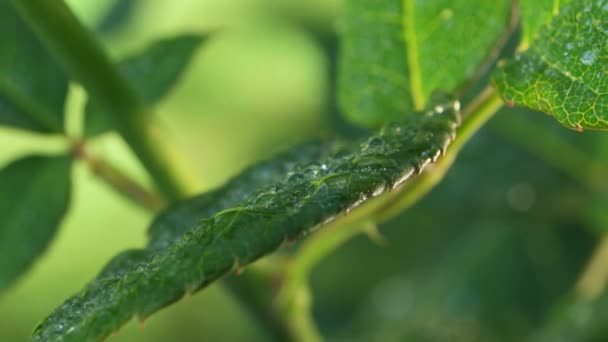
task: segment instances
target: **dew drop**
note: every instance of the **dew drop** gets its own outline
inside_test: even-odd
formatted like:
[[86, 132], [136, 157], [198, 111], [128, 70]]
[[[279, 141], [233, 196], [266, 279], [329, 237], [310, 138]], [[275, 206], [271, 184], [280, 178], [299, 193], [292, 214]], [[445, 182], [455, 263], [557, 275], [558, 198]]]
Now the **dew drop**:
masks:
[[581, 63], [585, 64], [586, 65], [590, 65], [594, 63], [597, 57], [597, 53], [595, 50], [591, 51], [589, 50], [584, 52], [582, 57], [581, 58]]
[[288, 182], [291, 183], [300, 182], [304, 180], [305, 178], [305, 176], [303, 174], [299, 173], [292, 173], [288, 178]]

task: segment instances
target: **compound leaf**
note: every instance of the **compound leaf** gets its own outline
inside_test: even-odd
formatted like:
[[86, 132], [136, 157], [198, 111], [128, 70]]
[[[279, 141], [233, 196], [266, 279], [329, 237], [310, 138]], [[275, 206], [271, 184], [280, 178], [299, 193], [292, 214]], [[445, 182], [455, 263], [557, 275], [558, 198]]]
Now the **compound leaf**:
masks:
[[[176, 37], [160, 40], [148, 47], [143, 51], [120, 62], [119, 67], [121, 73], [131, 84], [144, 101], [149, 104], [155, 104], [174, 87], [203, 41], [205, 37], [197, 35], [182, 35]], [[89, 137], [101, 134], [112, 130], [112, 124], [101, 105], [93, 99], [87, 103], [85, 110], [85, 135]]]
[[30, 157], [19, 160], [0, 170], [0, 289], [6, 289], [19, 275], [23, 274], [37, 257], [42, 254], [54, 236], [68, 208], [70, 195], [70, 180], [71, 157]]
[[[233, 270], [246, 265], [275, 250], [285, 241], [291, 241], [309, 233], [335, 219], [356, 217], [357, 213], [369, 214], [373, 203], [385, 203], [390, 196], [379, 196], [390, 190], [394, 192], [408, 179], [439, 157], [453, 139], [458, 122], [457, 106], [440, 107], [437, 113], [431, 111], [411, 117], [407, 122], [389, 125], [370, 137], [352, 142], [325, 142], [298, 147], [274, 159], [252, 167], [219, 189], [180, 203], [159, 216], [150, 229], [150, 243], [146, 249], [127, 251], [114, 258], [98, 276], [80, 293], [69, 299], [36, 328], [34, 338], [38, 340], [94, 340], [107, 336], [135, 315], [143, 318], [179, 299], [187, 292], [195, 292]], [[369, 200], [366, 210], [358, 207]]]
[[67, 91], [68, 79], [42, 46], [38, 40], [21, 19], [8, 0], [0, 0], [0, 65], [0, 125], [4, 125], [46, 133], [53, 132], [62, 132], [64, 128], [64, 103]]
[[577, 130], [590, 129], [608, 129], [608, 51], [608, 0], [597, 1], [573, 1], [563, 6], [558, 15], [538, 32], [538, 36], [530, 45], [529, 49], [508, 62], [496, 72], [495, 82], [506, 102], [550, 114], [566, 127]]
[[392, 121], [425, 107], [433, 91], [440, 90], [451, 92], [467, 79], [473, 76], [478, 66], [482, 64], [493, 46], [507, 25], [511, 2], [507, 0], [491, 1], [449, 0], [376, 0], [348, 0], [346, 5], [345, 24], [342, 46], [339, 101], [343, 112], [353, 122], [368, 126], [378, 126], [388, 121]]

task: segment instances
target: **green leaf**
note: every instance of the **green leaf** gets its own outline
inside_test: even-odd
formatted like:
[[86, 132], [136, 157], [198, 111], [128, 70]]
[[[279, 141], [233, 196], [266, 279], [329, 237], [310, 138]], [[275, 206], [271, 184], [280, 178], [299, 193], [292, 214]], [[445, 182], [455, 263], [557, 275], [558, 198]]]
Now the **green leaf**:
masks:
[[[163, 96], [167, 94], [178, 81], [180, 77], [204, 39], [204, 37], [197, 35], [183, 35], [167, 39], [159, 40], [138, 54], [130, 57], [120, 62], [119, 67], [122, 74], [131, 84], [135, 89], [140, 97], [147, 103], [152, 105], [158, 102]], [[112, 129], [112, 124], [108, 116], [104, 112], [102, 106], [93, 99], [87, 103], [85, 110], [85, 135], [89, 137], [107, 132]]]
[[6, 125], [46, 133], [63, 131], [63, 119], [64, 103], [67, 91], [67, 79], [63, 72], [43, 48], [38, 40], [20, 18], [8, 0], [0, 0], [0, 65], [0, 125]]
[[521, 9], [522, 40], [521, 45], [526, 48], [532, 40], [533, 41], [542, 27], [550, 23], [554, 16], [558, 13], [560, 5], [562, 6], [571, 0], [523, 0], [520, 5]]
[[[373, 210], [393, 197], [380, 195], [391, 190], [394, 194], [402, 184], [439, 156], [453, 139], [458, 121], [457, 106], [439, 108], [442, 114], [430, 112], [412, 117], [405, 123], [385, 126], [380, 132], [364, 139], [347, 143], [333, 142], [314, 144], [292, 150], [274, 160], [255, 166], [217, 190], [178, 204], [159, 217], [150, 229], [151, 241], [145, 250], [128, 251], [116, 257], [86, 289], [63, 304], [35, 330], [34, 338], [38, 340], [92, 340], [104, 337], [116, 330], [134, 315], [144, 318], [161, 308], [179, 299], [187, 292], [193, 293], [233, 270], [246, 265], [278, 248], [283, 242], [297, 239], [336, 219], [354, 219]], [[377, 197], [364, 208], [358, 208], [361, 204]]]
[[70, 195], [70, 180], [71, 158], [63, 156], [59, 157], [40, 157], [21, 158], [0, 171], [0, 289], [5, 289], [19, 276], [24, 273], [36, 258], [42, 254], [54, 236], [68, 208]]
[[446, 0], [425, 1], [403, 0], [347, 0], [341, 60], [340, 95], [340, 104], [345, 115], [353, 122], [368, 126], [378, 126], [388, 121], [397, 120], [417, 109], [424, 108], [434, 90], [452, 91], [475, 73], [477, 67], [483, 63], [487, 55], [507, 25], [511, 1], [505, 0], [494, 1]]
[[535, 334], [531, 340], [535, 342], [566, 341], [603, 341], [606, 337], [606, 331], [605, 324], [608, 319], [608, 298], [605, 294], [596, 299], [588, 299], [578, 298], [572, 295], [565, 299], [558, 307], [545, 325]]
[[508, 62], [496, 72], [495, 81], [506, 103], [526, 107], [552, 115], [566, 127], [578, 130], [587, 129], [608, 129], [608, 84], [606, 76], [608, 71], [608, 0], [598, 1], [575, 1], [563, 6], [559, 13], [550, 24], [541, 29], [527, 51]]

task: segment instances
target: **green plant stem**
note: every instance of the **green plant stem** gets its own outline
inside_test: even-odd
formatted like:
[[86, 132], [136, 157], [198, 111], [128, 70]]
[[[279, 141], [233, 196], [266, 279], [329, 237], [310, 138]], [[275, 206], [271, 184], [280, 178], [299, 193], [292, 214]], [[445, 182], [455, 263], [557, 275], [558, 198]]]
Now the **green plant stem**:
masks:
[[593, 300], [599, 297], [604, 290], [608, 281], [608, 237], [603, 237], [599, 242], [592, 255], [587, 265], [578, 280], [575, 286], [575, 293], [584, 300]]
[[322, 340], [320, 333], [318, 332], [311, 313], [312, 303], [312, 297], [308, 282], [308, 278], [313, 268], [323, 259], [334, 251], [341, 245], [363, 232], [368, 232], [378, 229], [373, 221], [365, 221], [363, 222], [352, 222], [346, 225], [331, 225], [318, 232], [302, 243], [294, 258], [287, 263], [285, 268], [280, 291], [277, 299], [280, 313], [287, 318], [292, 336], [296, 337], [296, 341], [318, 341]]
[[71, 141], [71, 147], [73, 155], [87, 165], [94, 175], [128, 200], [137, 205], [154, 213], [158, 212], [164, 208], [166, 204], [163, 198], [154, 192], [149, 190], [144, 186], [139, 183], [108, 162], [89, 153], [84, 143], [79, 141]]
[[154, 116], [149, 113], [149, 109], [123, 78], [93, 34], [86, 29], [62, 0], [11, 0], [13, 4], [41, 41], [71, 76], [82, 84], [90, 96], [95, 97], [105, 108], [122, 136], [134, 151], [141, 162], [154, 180], [159, 190], [171, 201], [178, 199], [197, 189], [189, 183], [190, 177], [185, 174], [174, 156], [175, 152], [166, 146], [166, 138], [152, 121]]

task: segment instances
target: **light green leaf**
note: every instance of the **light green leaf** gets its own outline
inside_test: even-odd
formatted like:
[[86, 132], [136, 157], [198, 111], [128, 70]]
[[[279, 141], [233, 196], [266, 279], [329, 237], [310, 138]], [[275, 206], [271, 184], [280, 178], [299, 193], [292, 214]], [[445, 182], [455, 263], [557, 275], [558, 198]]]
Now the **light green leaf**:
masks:
[[63, 115], [65, 98], [67, 91], [67, 79], [64, 74], [49, 55], [43, 48], [37, 39], [21, 19], [7, 0], [0, 0], [0, 125], [6, 125], [45, 133], [63, 131], [64, 121]]
[[[217, 190], [178, 204], [160, 216], [150, 229], [151, 241], [146, 249], [127, 251], [115, 258], [85, 290], [62, 305], [35, 330], [34, 340], [94, 340], [107, 336], [135, 315], [143, 318], [179, 299], [187, 292], [195, 292], [231, 271], [240, 268], [277, 249], [282, 243], [296, 239], [312, 232], [333, 220], [357, 217], [385, 203], [392, 196], [379, 196], [391, 190], [393, 194], [404, 182], [437, 158], [453, 139], [459, 116], [455, 106], [443, 108], [443, 114], [430, 112], [414, 116], [405, 123], [385, 126], [380, 132], [367, 138], [349, 143], [333, 142], [314, 144], [294, 149], [275, 159], [255, 166]], [[373, 203], [357, 208], [368, 200]]]
[[523, 0], [520, 2], [521, 12], [521, 19], [522, 33], [521, 46], [527, 48], [530, 42], [534, 40], [541, 28], [545, 25], [550, 23], [554, 16], [556, 16], [561, 6], [571, 1], [569, 0]]
[[574, 1], [562, 7], [559, 14], [551, 23], [540, 30], [537, 38], [531, 44], [528, 50], [507, 63], [496, 72], [495, 81], [506, 103], [526, 107], [552, 115], [566, 127], [578, 130], [587, 129], [608, 129], [608, 47], [608, 0]]
[[[196, 35], [182, 35], [175, 37], [157, 41], [143, 51], [120, 62], [119, 67], [122, 74], [131, 84], [145, 102], [152, 105], [158, 102], [163, 96], [167, 94], [178, 81], [180, 77], [204, 39], [204, 37]], [[87, 103], [85, 110], [85, 135], [89, 137], [107, 132], [113, 128], [108, 115], [104, 113], [103, 107], [93, 99]]]
[[42, 254], [54, 236], [68, 208], [70, 195], [70, 180], [71, 158], [63, 157], [30, 157], [16, 161], [0, 171], [0, 290], [9, 286], [15, 279], [26, 271], [37, 257]]
[[378, 126], [388, 121], [395, 120], [412, 113], [412, 109], [424, 109], [433, 90], [453, 91], [473, 74], [486, 57], [507, 25], [511, 1], [429, 0], [347, 0], [341, 59], [340, 104], [345, 115], [353, 122], [368, 126]]

